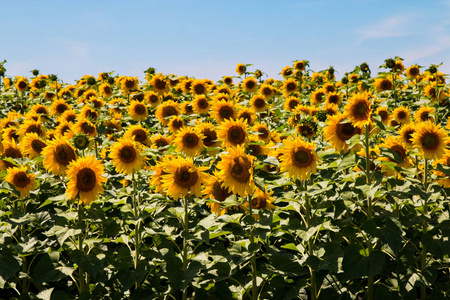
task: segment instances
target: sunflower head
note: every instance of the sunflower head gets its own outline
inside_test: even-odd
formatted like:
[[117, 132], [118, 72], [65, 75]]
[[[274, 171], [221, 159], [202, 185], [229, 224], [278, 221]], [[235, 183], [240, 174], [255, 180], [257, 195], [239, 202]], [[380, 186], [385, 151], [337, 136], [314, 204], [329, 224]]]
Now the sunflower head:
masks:
[[250, 105], [253, 110], [257, 112], [259, 112], [267, 110], [268, 104], [265, 97], [260, 94], [254, 94], [250, 100]]
[[159, 105], [158, 107], [155, 114], [161, 124], [165, 126], [168, 125], [169, 121], [170, 121], [170, 117], [174, 116], [178, 116], [180, 113], [180, 108], [178, 103], [172, 100], [168, 100]]
[[416, 121], [417, 122], [424, 122], [429, 121], [434, 122], [434, 118], [433, 116], [434, 112], [434, 108], [432, 107], [427, 106], [423, 106], [415, 112], [414, 117], [414, 118]]
[[296, 179], [308, 179], [312, 173], [316, 173], [316, 164], [318, 160], [318, 157], [315, 151], [315, 143], [308, 143], [304, 141], [298, 137], [293, 138], [295, 139], [285, 139], [283, 142], [284, 146], [279, 150], [280, 156], [279, 158], [280, 162], [280, 172], [287, 172], [287, 176]]
[[344, 113], [351, 122], [355, 127], [362, 128], [370, 123], [371, 115], [372, 113], [371, 102], [367, 93], [357, 93], [349, 99], [348, 103], [344, 109]]
[[204, 136], [195, 129], [191, 127], [185, 127], [180, 129], [175, 138], [173, 142], [179, 152], [186, 154], [188, 156], [193, 157], [199, 154], [202, 150], [204, 146], [203, 141]]
[[[348, 147], [347, 141], [351, 138], [356, 134], [361, 134], [361, 129], [355, 126], [349, 121], [345, 115], [340, 113], [329, 117], [326, 123], [327, 125], [324, 129], [323, 134], [325, 139], [329, 141], [334, 148], [338, 151], [342, 150], [347, 151]], [[358, 145], [357, 144], [354, 150], [357, 150]]]
[[89, 145], [89, 140], [88, 136], [84, 133], [82, 132], [80, 132], [78, 133], [72, 137], [72, 142], [76, 149], [81, 150], [82, 150], [86, 149]]
[[47, 146], [42, 150], [42, 154], [44, 157], [43, 163], [45, 168], [51, 172], [56, 175], [65, 175], [68, 166], [72, 161], [76, 159], [76, 154], [75, 150], [71, 144], [63, 137], [59, 136], [52, 139], [54, 140], [49, 141]]
[[388, 90], [392, 90], [393, 86], [393, 84], [391, 80], [387, 78], [377, 78], [374, 83], [374, 85], [376, 89], [377, 92], [383, 92]]
[[192, 102], [192, 108], [195, 113], [200, 114], [204, 114], [208, 113], [209, 109], [210, 109], [210, 105], [209, 101], [207, 97], [203, 95], [199, 95], [195, 96]]
[[4, 180], [12, 184], [16, 190], [20, 193], [20, 198], [29, 197], [30, 191], [34, 190], [36, 182], [36, 175], [28, 172], [26, 167], [13, 167], [8, 169], [7, 175], [5, 176]]
[[117, 172], [128, 174], [139, 171], [142, 167], [144, 162], [143, 158], [140, 156], [141, 148], [137, 142], [130, 138], [123, 138], [116, 142], [111, 148], [110, 156], [112, 160], [114, 166]]
[[218, 134], [219, 140], [223, 140], [222, 141], [224, 147], [241, 145], [247, 143], [248, 133], [248, 126], [246, 121], [242, 119], [236, 120], [233, 119], [229, 120], [225, 120], [221, 125], [219, 129]]
[[413, 133], [412, 137], [414, 146], [417, 147], [423, 156], [428, 159], [440, 159], [444, 155], [445, 151], [445, 146], [448, 140], [448, 135], [444, 128], [429, 121], [416, 125], [416, 132]]
[[212, 111], [212, 116], [219, 122], [223, 122], [223, 121], [231, 119], [235, 117], [236, 111], [234, 106], [233, 103], [232, 103], [225, 101], [218, 101], [213, 104], [211, 109]]
[[245, 73], [246, 73], [246, 66], [244, 64], [240, 63], [238, 64], [237, 65], [237, 66], [235, 70], [237, 74], [241, 75]]
[[411, 115], [410, 111], [406, 107], [402, 106], [395, 108], [392, 114], [393, 119], [399, 124], [404, 124], [409, 123], [411, 119]]
[[243, 89], [248, 92], [251, 93], [255, 92], [257, 90], [258, 86], [258, 81], [253, 77], [247, 77], [242, 83]]

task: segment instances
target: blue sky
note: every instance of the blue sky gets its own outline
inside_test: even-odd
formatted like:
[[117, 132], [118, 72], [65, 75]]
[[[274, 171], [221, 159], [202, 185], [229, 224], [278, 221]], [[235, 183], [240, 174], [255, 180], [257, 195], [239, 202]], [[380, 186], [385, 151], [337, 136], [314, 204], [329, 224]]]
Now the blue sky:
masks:
[[334, 65], [338, 78], [364, 61], [368, 63], [374, 75], [385, 59], [397, 56], [404, 58], [405, 67], [414, 63], [425, 66], [442, 63], [440, 70], [445, 73], [450, 73], [450, 1], [376, 0], [345, 1], [327, 0], [305, 1], [295, 0], [263, 1], [198, 1], [194, 0], [150, 1], [63, 1], [48, 0], [38, 1], [0, 1], [0, 20], [2, 20], [0, 60], [6, 59], [7, 75], [31, 76], [30, 71], [36, 68], [44, 74], [56, 74], [64, 81], [70, 83], [86, 74], [97, 76], [99, 72], [115, 71], [115, 74], [144, 77], [143, 71], [150, 66], [165, 74], [185, 75], [216, 80], [225, 75], [235, 75], [236, 63], [253, 64], [250, 70], [259, 69], [277, 79], [281, 69], [296, 60], [309, 60], [311, 69], [318, 71]]

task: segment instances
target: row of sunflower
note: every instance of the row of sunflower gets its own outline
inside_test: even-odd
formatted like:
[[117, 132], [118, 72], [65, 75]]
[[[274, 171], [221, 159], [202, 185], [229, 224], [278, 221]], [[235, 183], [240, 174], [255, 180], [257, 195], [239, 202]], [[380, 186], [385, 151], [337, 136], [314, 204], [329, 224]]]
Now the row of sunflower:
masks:
[[85, 75], [73, 85], [61, 82], [56, 75], [42, 75], [35, 69], [32, 77], [8, 77], [2, 63], [0, 108], [1, 152], [0, 227], [1, 255], [0, 288], [5, 298], [34, 297], [47, 299], [74, 298], [196, 298], [265, 299], [277, 297], [319, 299], [328, 297], [349, 298], [444, 299], [449, 296], [449, 221], [450, 153], [448, 149], [448, 88], [445, 77], [434, 64], [427, 69], [416, 64], [405, 69], [401, 58], [386, 59], [375, 78], [365, 62], [337, 81], [333, 67], [319, 72], [311, 71], [308, 60], [297, 61], [281, 70], [282, 80], [269, 79], [260, 69], [250, 73], [251, 65], [237, 64], [235, 76], [226, 76], [214, 84], [213, 80], [157, 73], [152, 67], [145, 71], [144, 83], [135, 77], [101, 73], [97, 77]]

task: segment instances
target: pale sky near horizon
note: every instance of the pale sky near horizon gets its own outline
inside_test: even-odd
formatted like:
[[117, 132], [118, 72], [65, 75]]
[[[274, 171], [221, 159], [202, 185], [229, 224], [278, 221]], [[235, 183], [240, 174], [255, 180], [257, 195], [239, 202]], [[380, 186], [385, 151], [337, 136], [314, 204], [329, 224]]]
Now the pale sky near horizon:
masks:
[[115, 71], [118, 75], [137, 76], [144, 81], [144, 70], [153, 66], [158, 72], [219, 80], [224, 75], [235, 75], [236, 63], [253, 64], [249, 71], [260, 69], [270, 77], [278, 78], [281, 69], [296, 60], [309, 60], [311, 70], [318, 71], [326, 69], [331, 65], [335, 67], [338, 78], [363, 62], [367, 62], [374, 75], [386, 58], [402, 57], [406, 67], [415, 63], [427, 67], [431, 64], [444, 63], [438, 70], [450, 74], [450, 1], [384, 0], [344, 0], [340, 1], [326, 0], [307, 1], [293, 0], [268, 1], [262, 0], [197, 1], [193, 0], [153, 1], [88, 1], [84, 0], [72, 1], [33, 1], [29, 0], [17, 2], [0, 0], [0, 17], [2, 21], [0, 55], [0, 62], [6, 59], [7, 76], [19, 75], [30, 77], [32, 69], [39, 69], [42, 74], [56, 74], [64, 81], [70, 83], [86, 74], [96, 76], [101, 72]]

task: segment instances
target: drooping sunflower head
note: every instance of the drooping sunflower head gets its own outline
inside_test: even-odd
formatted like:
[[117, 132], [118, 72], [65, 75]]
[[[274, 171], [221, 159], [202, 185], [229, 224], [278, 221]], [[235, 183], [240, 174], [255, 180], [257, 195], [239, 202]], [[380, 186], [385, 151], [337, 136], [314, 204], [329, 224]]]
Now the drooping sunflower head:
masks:
[[148, 110], [145, 104], [141, 102], [133, 100], [130, 104], [128, 108], [128, 112], [131, 118], [136, 121], [143, 121], [148, 118]]
[[254, 157], [246, 154], [244, 146], [228, 147], [228, 154], [221, 154], [221, 161], [217, 165], [217, 169], [219, 170], [218, 175], [224, 186], [231, 192], [238, 195], [243, 196], [252, 192], [254, 188], [253, 173], [253, 163]]
[[405, 106], [402, 106], [395, 108], [392, 114], [392, 118], [399, 124], [405, 124], [410, 122], [411, 118], [411, 114], [408, 108], [404, 107]]
[[208, 175], [204, 172], [208, 167], [199, 167], [195, 166], [191, 158], [185, 158], [177, 157], [177, 158], [167, 162], [164, 168], [165, 175], [161, 175], [161, 180], [162, 186], [166, 193], [171, 196], [176, 200], [180, 198], [189, 195], [201, 197], [201, 185], [205, 183], [208, 177]]
[[69, 164], [67, 171], [67, 176], [68, 180], [66, 194], [69, 199], [74, 199], [78, 196], [78, 203], [87, 205], [93, 202], [99, 194], [103, 193], [102, 183], [106, 182], [108, 180], [103, 176], [104, 172], [104, 168], [100, 161], [97, 161], [94, 156], [86, 156], [73, 161]]
[[32, 159], [40, 156], [42, 151], [46, 146], [46, 144], [43, 139], [42, 139], [35, 133], [27, 133], [23, 138], [20, 145], [23, 154], [28, 156], [28, 157]]
[[43, 164], [46, 169], [56, 175], [65, 175], [68, 166], [72, 161], [76, 159], [76, 154], [75, 150], [65, 137], [57, 136], [52, 140], [48, 142], [46, 147], [42, 151], [42, 156], [44, 156]]
[[425, 122], [429, 121], [434, 122], [434, 118], [433, 116], [435, 111], [433, 107], [425, 106], [423, 106], [415, 112], [414, 117], [415, 121], [418, 122]]
[[357, 93], [349, 99], [347, 104], [344, 109], [344, 113], [351, 122], [355, 127], [362, 128], [370, 123], [371, 115], [372, 113], [371, 102], [367, 93]]
[[448, 140], [448, 135], [444, 128], [429, 121], [418, 124], [416, 127], [416, 131], [412, 134], [413, 145], [418, 148], [423, 157], [429, 159], [440, 159], [444, 155], [445, 151], [445, 146]]
[[242, 119], [236, 120], [232, 119], [230, 120], [226, 120], [223, 122], [221, 124], [218, 131], [218, 136], [219, 140], [222, 140], [222, 144], [224, 147], [241, 145], [246, 143], [248, 138], [248, 126], [246, 121]]
[[260, 94], [256, 94], [252, 96], [250, 100], [250, 106], [254, 111], [259, 112], [267, 110], [268, 106], [268, 104], [265, 97]]
[[83, 150], [87, 148], [89, 146], [90, 142], [89, 143], [89, 138], [85, 133], [81, 132], [79, 132], [73, 136], [71, 140], [75, 148], [79, 150]]
[[[323, 131], [324, 138], [329, 141], [332, 146], [338, 151], [344, 150], [345, 151], [349, 150], [348, 147], [347, 141], [351, 138], [356, 134], [361, 134], [361, 129], [355, 126], [349, 121], [345, 115], [340, 113], [329, 117], [326, 123], [327, 125]], [[358, 146], [357, 144], [353, 150], [357, 150]]]
[[315, 151], [315, 144], [306, 142], [299, 138], [300, 137], [296, 137], [292, 139], [285, 139], [283, 142], [284, 145], [279, 150], [280, 156], [279, 158], [280, 162], [279, 166], [281, 172], [287, 172], [287, 176], [292, 178], [301, 180], [310, 178], [311, 173], [316, 173], [316, 165], [318, 161], [318, 157]]
[[194, 157], [201, 153], [204, 146], [203, 141], [204, 136], [200, 133], [194, 128], [190, 127], [185, 127], [180, 129], [175, 138], [173, 142], [176, 147], [178, 152], [184, 153], [186, 155], [190, 157]]
[[110, 157], [117, 172], [128, 174], [139, 171], [142, 167], [144, 162], [143, 158], [140, 156], [141, 148], [137, 142], [130, 138], [123, 138], [112, 145], [111, 148]]
[[258, 87], [258, 81], [253, 77], [248, 77], [242, 82], [242, 86], [244, 90], [250, 93], [252, 93], [256, 91]]
[[6, 181], [12, 184], [16, 190], [20, 193], [20, 198], [28, 197], [31, 191], [35, 189], [36, 181], [36, 175], [32, 173], [28, 173], [27, 168], [25, 167], [13, 167], [8, 169], [7, 174], [4, 179]]

